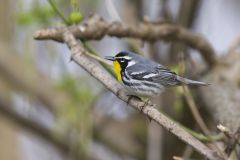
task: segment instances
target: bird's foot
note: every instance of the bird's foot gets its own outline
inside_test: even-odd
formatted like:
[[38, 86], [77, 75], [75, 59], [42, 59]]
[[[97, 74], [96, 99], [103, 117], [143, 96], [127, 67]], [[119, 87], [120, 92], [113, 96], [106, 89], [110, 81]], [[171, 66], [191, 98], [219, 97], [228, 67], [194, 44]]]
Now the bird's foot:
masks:
[[146, 106], [151, 104], [151, 101], [147, 98], [142, 99], [143, 103], [144, 102], [142, 106], [140, 107], [140, 111], [143, 112], [143, 110]]
[[[140, 107], [140, 113], [143, 113], [144, 108], [148, 105], [153, 105], [150, 100], [151, 99], [146, 98], [142, 98], [142, 99], [139, 97], [135, 95], [126, 95], [129, 96], [127, 102], [127, 106], [129, 104], [130, 100], [134, 98], [139, 100], [142, 101], [143, 101], [143, 105], [141, 106]], [[152, 120], [152, 118], [148, 116], [149, 121], [151, 122]]]
[[[143, 110], [147, 105], [153, 107], [155, 107], [155, 103], [154, 105], [150, 100], [151, 99], [146, 98], [142, 101], [145, 103], [141, 106], [141, 112], [143, 112]], [[152, 120], [152, 119], [148, 114], [149, 111], [147, 111], [147, 116], [150, 123]]]

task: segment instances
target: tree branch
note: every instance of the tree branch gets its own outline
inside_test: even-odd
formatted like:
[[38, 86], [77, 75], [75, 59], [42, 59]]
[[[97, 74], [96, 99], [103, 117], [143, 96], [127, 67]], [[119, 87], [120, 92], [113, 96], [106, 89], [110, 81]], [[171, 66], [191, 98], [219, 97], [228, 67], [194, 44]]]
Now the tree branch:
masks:
[[[185, 43], [194, 49], [199, 50], [202, 56], [208, 65], [212, 66], [216, 63], [215, 52], [214, 50], [207, 40], [201, 36], [193, 33], [187, 30], [182, 27], [170, 24], [159, 24], [141, 23], [137, 26], [129, 26], [125, 24], [118, 22], [108, 22], [98, 15], [94, 15], [83, 23], [77, 26], [76, 25], [68, 27], [68, 29], [75, 37], [79, 39], [92, 40], [97, 40], [102, 38], [107, 35], [116, 37], [120, 38], [127, 37], [132, 38], [136, 38], [140, 39], [144, 41], [155, 41], [159, 40], [170, 41], [180, 41]], [[63, 42], [62, 35], [66, 27], [59, 27], [61, 28], [56, 28], [41, 30], [34, 33], [34, 38], [38, 40], [54, 40], [59, 42]]]
[[[129, 97], [126, 94], [125, 89], [108, 74], [105, 72], [99, 67], [94, 63], [92, 61], [89, 57], [86, 56], [86, 52], [79, 41], [77, 41], [71, 32], [66, 29], [63, 35], [63, 39], [71, 51], [71, 57], [73, 60], [75, 62], [83, 68], [88, 72], [108, 89], [112, 92], [122, 100], [126, 102], [128, 102]], [[145, 106], [142, 111], [143, 113], [144, 114], [157, 123], [176, 136], [180, 139], [194, 148], [198, 152], [206, 157], [211, 160], [217, 160], [222, 159], [222, 158], [218, 156], [218, 154], [207, 147], [202, 143], [196, 139], [183, 129], [180, 127], [166, 116], [158, 111], [154, 106], [149, 104], [145, 105], [142, 101], [132, 98], [133, 99], [129, 100], [129, 105], [138, 110], [141, 110], [144, 104]]]

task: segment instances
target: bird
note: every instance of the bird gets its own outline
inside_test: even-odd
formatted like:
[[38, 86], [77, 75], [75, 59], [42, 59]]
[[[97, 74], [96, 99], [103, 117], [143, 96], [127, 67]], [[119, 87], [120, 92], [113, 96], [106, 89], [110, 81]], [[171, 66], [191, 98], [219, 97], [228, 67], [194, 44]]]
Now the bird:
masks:
[[133, 52], [127, 51], [122, 51], [113, 56], [107, 56], [104, 58], [113, 62], [114, 70], [117, 76], [117, 80], [123, 83], [125, 87], [129, 93], [129, 95], [148, 97], [158, 96], [159, 94], [167, 88], [171, 87], [184, 85], [199, 86], [206, 86], [210, 84], [193, 80], [182, 77], [160, 64], [152, 60], [146, 58], [140, 55]]

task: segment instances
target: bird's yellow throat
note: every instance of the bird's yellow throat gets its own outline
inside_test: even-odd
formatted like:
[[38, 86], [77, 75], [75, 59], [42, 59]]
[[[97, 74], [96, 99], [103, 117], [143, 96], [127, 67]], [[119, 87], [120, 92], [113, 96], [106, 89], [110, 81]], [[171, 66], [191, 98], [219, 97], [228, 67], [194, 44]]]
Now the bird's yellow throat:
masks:
[[118, 81], [122, 81], [121, 74], [121, 67], [119, 63], [117, 62], [119, 61], [114, 61], [113, 64], [114, 64], [114, 68], [115, 72], [117, 75], [117, 77]]

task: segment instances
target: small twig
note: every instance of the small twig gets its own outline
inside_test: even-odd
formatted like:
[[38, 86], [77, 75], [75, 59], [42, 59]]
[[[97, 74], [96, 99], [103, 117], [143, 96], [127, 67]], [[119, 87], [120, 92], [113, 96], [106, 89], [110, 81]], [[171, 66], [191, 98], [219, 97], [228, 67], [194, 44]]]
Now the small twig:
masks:
[[[110, 66], [112, 66], [112, 63], [98, 56], [97, 56], [96, 52], [91, 49], [90, 48], [90, 47], [87, 43], [86, 41], [84, 44], [83, 42], [83, 45], [89, 52], [86, 52], [87, 55], [92, 58], [98, 61], [99, 62], [106, 64]], [[88, 53], [90, 52], [91, 50], [91, 53]]]
[[70, 31], [66, 30], [64, 34], [63, 33], [63, 38], [65, 42], [68, 46], [71, 51], [71, 56], [74, 61], [82, 67], [101, 83], [108, 89], [111, 91], [122, 100], [126, 102], [129, 100], [129, 105], [136, 109], [141, 110], [142, 109], [142, 111], [143, 115], [144, 114], [156, 122], [170, 132], [186, 143], [192, 146], [198, 152], [206, 157], [211, 160], [217, 160], [222, 159], [217, 153], [207, 147], [188, 133], [183, 129], [173, 122], [163, 114], [161, 113], [151, 105], [147, 104], [143, 109], [142, 108], [144, 104], [145, 103], [141, 101], [133, 98], [130, 101], [129, 99], [125, 92], [126, 92], [124, 88], [109, 75], [107, 74], [100, 68], [96, 65], [86, 56], [85, 55], [86, 52], [79, 41], [78, 42]]
[[225, 136], [228, 137], [229, 141], [227, 143], [227, 147], [225, 148], [225, 152], [226, 152], [229, 157], [230, 155], [234, 149], [235, 149], [237, 144], [240, 145], [240, 128], [238, 128], [238, 129], [234, 134], [231, 130], [230, 132], [230, 129], [226, 127], [221, 124], [220, 124], [216, 126], [218, 127], [217, 128], [223, 133], [224, 133]]
[[231, 130], [221, 124], [218, 124], [217, 126], [217, 130], [218, 129], [223, 133], [225, 133], [223, 134], [229, 138], [234, 138], [234, 133], [230, 131]]
[[48, 0], [49, 3], [57, 15], [63, 20], [66, 25], [70, 25], [71, 24], [67, 18], [65, 18], [65, 17], [57, 7], [57, 6], [54, 0]]
[[112, 63], [108, 63], [110, 62], [100, 57], [93, 54], [87, 54], [88, 56], [98, 61], [99, 62], [112, 66]]
[[225, 135], [221, 134], [219, 134], [212, 136], [208, 136], [210, 135], [205, 136], [205, 135], [194, 131], [184, 126], [179, 124], [179, 125], [185, 129], [187, 131], [193, 136], [199, 140], [203, 141], [204, 142], [212, 142], [221, 140], [225, 137], [222, 137]]
[[177, 156], [173, 156], [173, 160], [195, 160], [197, 159], [186, 158]]
[[[203, 120], [197, 108], [196, 103], [195, 103], [193, 98], [188, 87], [187, 86], [183, 86], [184, 91], [184, 95], [186, 99], [194, 118], [199, 126], [200, 128], [207, 137], [209, 137], [210, 140], [213, 137], [210, 137], [211, 132], [210, 131]], [[223, 157], [226, 159], [226, 155], [225, 154], [215, 142], [213, 141], [214, 148], [216, 148], [216, 149], [222, 156]]]
[[184, 96], [192, 113], [194, 118], [202, 131], [203, 131], [204, 134], [209, 135], [210, 135], [210, 131], [203, 120], [199, 112], [195, 103], [188, 87], [187, 86], [183, 86], [184, 94]]
[[[93, 47], [86, 41], [82, 41], [83, 45], [87, 50], [89, 52], [86, 52], [87, 55], [92, 58], [98, 61], [113, 77], [116, 77], [115, 73], [113, 71], [109, 66], [113, 66], [112, 63], [111, 63], [108, 61], [98, 56], [99, 55]], [[90, 53], [92, 54], [89, 54]]]
[[[135, 38], [145, 41], [155, 41], [159, 40], [170, 41], [179, 41], [184, 42], [191, 47], [199, 50], [202, 56], [206, 62], [209, 66], [213, 66], [216, 62], [215, 53], [212, 47], [206, 39], [199, 35], [191, 32], [187, 30], [182, 27], [170, 24], [159, 24], [157, 25], [142, 23], [136, 26], [129, 26], [123, 23], [117, 22], [108, 22], [98, 15], [94, 15], [83, 23], [76, 26], [76, 25], [68, 27], [68, 29], [76, 38], [80, 39], [91, 40], [95, 40], [100, 39], [107, 35], [122, 38], [124, 37]], [[60, 28], [56, 28], [41, 30], [34, 33], [34, 38], [40, 40], [44, 40], [48, 39], [54, 40], [59, 42], [63, 42], [62, 35], [66, 27], [62, 27]]]
[[184, 160], [182, 157], [174, 156], [173, 155], [173, 160]]

